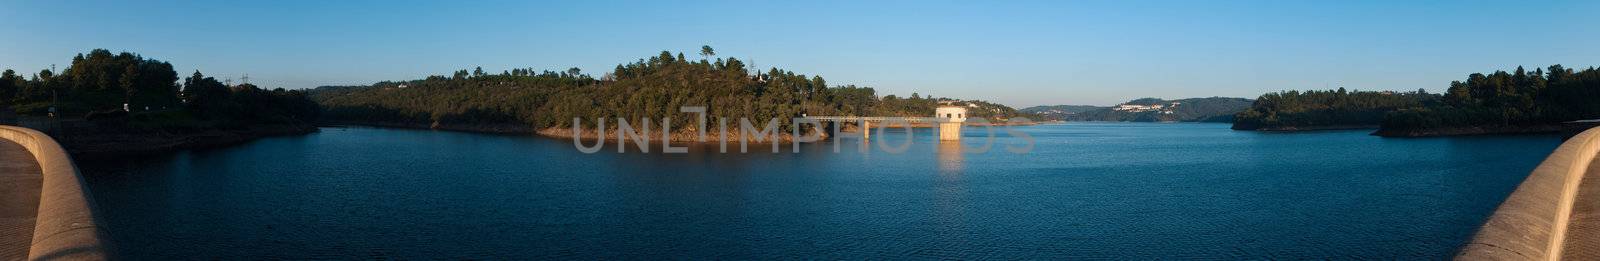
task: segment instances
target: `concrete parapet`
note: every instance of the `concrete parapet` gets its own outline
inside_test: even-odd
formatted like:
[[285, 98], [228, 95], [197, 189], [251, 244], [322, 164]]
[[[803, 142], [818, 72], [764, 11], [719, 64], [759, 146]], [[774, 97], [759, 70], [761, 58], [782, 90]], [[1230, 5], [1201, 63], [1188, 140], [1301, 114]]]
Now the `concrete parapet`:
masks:
[[1600, 149], [1600, 128], [1594, 128], [1581, 133], [1563, 143], [1540, 164], [1492, 214], [1470, 242], [1461, 249], [1455, 258], [1463, 260], [1561, 260], [1565, 249], [1570, 246], [1565, 242], [1574, 237], [1600, 237], [1600, 235], [1580, 234], [1569, 234], [1574, 206], [1581, 200], [1588, 204], [1600, 203], [1600, 199], [1577, 199], [1580, 186], [1585, 180], [1586, 174], [1598, 174], [1589, 171]]
[[31, 129], [11, 126], [0, 126], [0, 138], [20, 144], [33, 154], [42, 172], [42, 186], [37, 219], [29, 252], [29, 260], [102, 260], [107, 258], [108, 247], [102, 230], [94, 214], [93, 202], [81, 174], [67, 153], [55, 140], [40, 132]]

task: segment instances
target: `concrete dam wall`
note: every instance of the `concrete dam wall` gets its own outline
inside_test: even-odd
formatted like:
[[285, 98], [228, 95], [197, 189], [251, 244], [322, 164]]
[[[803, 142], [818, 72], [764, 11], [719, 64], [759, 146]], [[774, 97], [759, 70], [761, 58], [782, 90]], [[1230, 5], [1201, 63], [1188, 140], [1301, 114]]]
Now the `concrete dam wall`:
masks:
[[1595, 158], [1600, 150], [1600, 127], [1583, 132], [1564, 142], [1539, 165], [1492, 214], [1470, 242], [1458, 253], [1457, 260], [1597, 260], [1600, 256], [1600, 223], [1600, 176], [1600, 167], [1596, 166]]
[[28, 260], [102, 260], [107, 258], [108, 247], [100, 225], [94, 214], [94, 206], [81, 174], [64, 149], [53, 139], [39, 131], [13, 126], [0, 126], [0, 138], [19, 144], [32, 154], [39, 166], [42, 183], [37, 216], [28, 256]]

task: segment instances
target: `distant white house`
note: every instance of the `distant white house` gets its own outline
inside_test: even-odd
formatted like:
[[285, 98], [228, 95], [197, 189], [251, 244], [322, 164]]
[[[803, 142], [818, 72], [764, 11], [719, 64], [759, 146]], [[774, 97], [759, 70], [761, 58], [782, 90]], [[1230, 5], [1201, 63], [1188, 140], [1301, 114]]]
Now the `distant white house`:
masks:
[[1152, 109], [1151, 106], [1145, 105], [1122, 104], [1113, 108], [1113, 110], [1120, 111], [1130, 111], [1137, 112], [1144, 111]]
[[1151, 111], [1159, 111], [1165, 114], [1171, 114], [1171, 110], [1175, 109], [1181, 102], [1172, 102], [1164, 105], [1162, 104], [1142, 105], [1134, 104], [1121, 104], [1111, 108], [1115, 111], [1142, 112]]

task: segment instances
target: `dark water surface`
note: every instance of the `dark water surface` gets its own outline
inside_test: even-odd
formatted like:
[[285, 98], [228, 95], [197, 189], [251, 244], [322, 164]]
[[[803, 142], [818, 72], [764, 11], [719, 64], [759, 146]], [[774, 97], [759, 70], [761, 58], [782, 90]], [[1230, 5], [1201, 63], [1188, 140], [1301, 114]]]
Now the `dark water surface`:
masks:
[[[617, 154], [612, 146], [596, 154], [580, 154], [569, 140], [430, 131], [363, 128], [329, 128], [307, 136], [270, 138], [231, 148], [177, 153], [121, 162], [82, 163], [118, 250], [134, 259], [476, 258], [481, 259], [576, 258], [695, 258], [699, 259], [862, 258], [1056, 259], [1061, 258], [1339, 258], [1448, 258], [1512, 189], [1561, 141], [1551, 135], [1405, 139], [1370, 137], [1366, 131], [1275, 133], [1233, 131], [1223, 124], [1075, 123], [1017, 127], [1037, 140], [1031, 154], [1011, 154], [1001, 148], [1023, 142], [1019, 137], [1001, 137], [990, 153], [967, 153], [982, 143], [983, 129], [967, 128], [964, 146], [938, 145], [929, 130], [917, 130], [909, 153], [858, 152], [852, 139], [836, 154], [831, 143], [801, 145], [801, 153], [770, 154], [770, 147], [751, 145], [758, 153], [722, 154], [697, 148], [691, 154]], [[904, 132], [876, 134], [873, 140], [902, 143]]]

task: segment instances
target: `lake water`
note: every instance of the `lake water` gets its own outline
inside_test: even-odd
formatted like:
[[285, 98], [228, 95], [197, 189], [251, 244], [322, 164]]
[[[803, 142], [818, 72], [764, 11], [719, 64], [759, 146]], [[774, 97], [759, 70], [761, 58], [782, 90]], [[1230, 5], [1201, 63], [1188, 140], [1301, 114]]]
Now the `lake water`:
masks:
[[[931, 130], [915, 130], [909, 152], [858, 151], [856, 140], [844, 140], [836, 154], [831, 143], [802, 144], [800, 153], [770, 153], [770, 147], [752, 145], [753, 153], [717, 153], [715, 148], [695, 147], [690, 154], [616, 153], [613, 146], [594, 154], [579, 153], [570, 140], [418, 130], [331, 127], [311, 135], [270, 138], [230, 148], [159, 155], [122, 162], [81, 162], [118, 251], [132, 259], [435, 259], [522, 259], [545, 258], [620, 259], [833, 259], [848, 258], [1011, 259], [1112, 258], [1302, 259], [1307, 258], [1434, 259], [1450, 257], [1486, 217], [1561, 140], [1552, 136], [1500, 136], [1408, 139], [1368, 136], [1366, 130], [1283, 133], [1231, 131], [1226, 124], [1075, 123], [1017, 127], [1036, 141], [1030, 154], [1013, 154], [1002, 148], [1025, 143], [1024, 138], [1001, 135], [988, 153], [973, 153], [987, 135], [982, 128], [967, 128], [962, 146], [938, 145]], [[873, 135], [873, 140], [899, 145], [907, 133], [894, 131]]]

